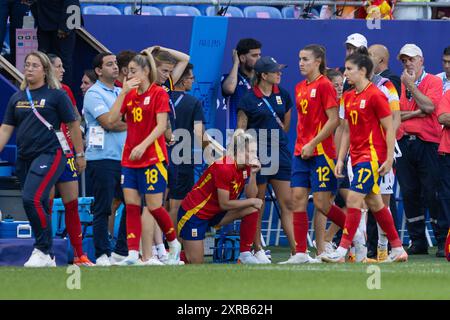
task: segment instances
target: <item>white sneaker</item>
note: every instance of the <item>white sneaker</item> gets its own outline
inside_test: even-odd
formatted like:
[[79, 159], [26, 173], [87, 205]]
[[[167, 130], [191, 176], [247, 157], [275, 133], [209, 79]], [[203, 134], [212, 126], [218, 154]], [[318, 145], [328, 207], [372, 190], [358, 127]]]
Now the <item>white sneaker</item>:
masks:
[[407, 262], [408, 260], [408, 255], [406, 251], [402, 248], [393, 248], [391, 252], [386, 260], [382, 261], [383, 263], [402, 262]]
[[55, 258], [52, 259], [49, 254], [46, 254], [41, 251], [40, 250], [35, 248], [27, 262], [24, 265], [24, 267], [28, 267], [32, 268], [39, 267], [56, 267], [56, 265]]
[[325, 251], [323, 252], [327, 253], [331, 253], [335, 251], [336, 249], [336, 247], [334, 243], [332, 242], [325, 242], [325, 249], [324, 247]]
[[180, 242], [176, 239], [171, 242], [169, 242], [169, 251], [168, 258], [166, 262], [166, 264], [171, 265], [179, 265], [180, 258], [181, 246]]
[[355, 249], [355, 262], [362, 262], [366, 260], [367, 258], [367, 251], [366, 240], [364, 234], [358, 229], [353, 240], [353, 244]]
[[337, 249], [336, 251], [335, 251], [331, 253], [325, 253], [321, 258], [322, 261], [330, 263], [344, 263], [345, 261], [345, 255], [347, 254], [340, 254]]
[[113, 265], [114, 265], [126, 259], [127, 257], [128, 256], [123, 256], [113, 252], [111, 254], [110, 260], [110, 264]]
[[99, 266], [107, 267], [111, 266], [110, 258], [105, 254], [103, 254], [103, 255], [96, 259], [96, 264], [94, 265]]
[[139, 265], [141, 260], [139, 258], [139, 252], [135, 250], [129, 250], [128, 256], [123, 260], [119, 262], [114, 264], [114, 265], [119, 266], [124, 266]]
[[168, 252], [167, 254], [167, 250], [166, 252], [159, 254], [157, 254], [157, 258], [160, 262], [165, 263], [168, 261], [169, 257]]
[[318, 260], [311, 257], [306, 253], [296, 253], [295, 255], [291, 255], [289, 259], [285, 261], [277, 263], [280, 264], [297, 264], [314, 263], [318, 263], [322, 262]]
[[249, 251], [245, 251], [247, 252], [242, 252], [239, 254], [238, 263], [245, 264], [263, 264]]
[[270, 264], [271, 262], [271, 261], [266, 255], [264, 250], [262, 249], [258, 251], [254, 254], [254, 257], [258, 260], [260, 264]]
[[164, 265], [156, 256], [152, 256], [149, 260], [145, 261], [143, 261], [143, 265], [146, 266], [160, 266]]

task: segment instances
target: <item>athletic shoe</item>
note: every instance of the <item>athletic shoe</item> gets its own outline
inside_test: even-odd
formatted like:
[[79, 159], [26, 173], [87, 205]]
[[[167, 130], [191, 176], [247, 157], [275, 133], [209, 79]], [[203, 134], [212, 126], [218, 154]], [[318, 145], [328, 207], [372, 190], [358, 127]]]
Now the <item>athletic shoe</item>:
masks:
[[296, 253], [295, 255], [291, 255], [289, 259], [285, 261], [281, 262], [278, 263], [281, 264], [295, 264], [316, 263], [320, 263], [321, 261], [317, 259], [315, 259], [311, 257], [306, 253]]
[[114, 265], [126, 259], [128, 257], [126, 256], [120, 255], [116, 253], [112, 252], [114, 253], [111, 253], [110, 262], [111, 265]]
[[73, 265], [82, 266], [94, 266], [95, 264], [91, 262], [87, 256], [85, 255], [80, 256], [82, 257], [74, 257]]
[[353, 242], [352, 242], [354, 247], [355, 253], [355, 261], [353, 262], [363, 262], [367, 257], [367, 251], [366, 240], [363, 232], [358, 229], [354, 237]]
[[170, 248], [167, 261], [166, 262], [167, 265], [179, 265], [181, 248], [181, 245], [177, 239], [176, 239], [171, 242], [169, 242], [169, 248]]
[[167, 252], [163, 252], [165, 253], [159, 254], [157, 255], [157, 259], [158, 258], [160, 262], [165, 263], [166, 263], [169, 258], [169, 256]]
[[406, 251], [402, 248], [400, 249], [402, 250], [397, 250], [393, 249], [388, 257], [384, 262], [388, 263], [393, 262], [407, 262], [408, 258], [408, 255]]
[[128, 266], [143, 265], [142, 261], [137, 257], [133, 255], [129, 255], [123, 260], [114, 264], [116, 266]]
[[365, 258], [360, 262], [370, 264], [376, 263], [380, 262], [378, 260], [374, 259], [372, 259], [367, 257]]
[[164, 263], [160, 261], [157, 257], [153, 256], [151, 258], [146, 261], [143, 261], [142, 265], [147, 266], [160, 266], [164, 265]]
[[99, 266], [107, 267], [111, 266], [110, 258], [105, 254], [103, 254], [103, 255], [96, 259], [96, 264], [94, 265]]
[[56, 267], [56, 265], [55, 258], [52, 259], [49, 254], [46, 254], [41, 251], [40, 250], [35, 248], [27, 262], [25, 262], [24, 267], [36, 268], [37, 267]]
[[241, 252], [238, 259], [238, 264], [261, 264], [261, 262], [249, 251], [245, 251], [247, 252]]
[[271, 262], [271, 261], [266, 255], [264, 250], [262, 249], [258, 251], [254, 254], [254, 257], [258, 260], [260, 264], [270, 264]]
[[350, 252], [349, 252], [347, 256], [347, 262], [352, 263], [356, 262], [356, 255], [354, 253]]
[[377, 250], [377, 260], [378, 262], [382, 262], [386, 260], [388, 257], [388, 249], [386, 248], [382, 248], [378, 247]]
[[327, 253], [331, 253], [335, 251], [336, 249], [336, 247], [334, 243], [332, 242], [325, 242], [325, 251], [323, 252]]
[[330, 263], [344, 263], [345, 261], [345, 255], [342, 255], [337, 252], [337, 249], [335, 252], [326, 254], [321, 258], [322, 260], [322, 261]]

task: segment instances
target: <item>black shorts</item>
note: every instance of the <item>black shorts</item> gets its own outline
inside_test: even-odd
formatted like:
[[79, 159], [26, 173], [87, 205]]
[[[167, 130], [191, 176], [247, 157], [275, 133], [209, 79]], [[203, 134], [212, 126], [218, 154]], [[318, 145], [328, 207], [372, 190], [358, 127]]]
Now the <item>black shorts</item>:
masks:
[[169, 191], [168, 198], [176, 200], [183, 200], [186, 196], [192, 189], [194, 185], [194, 169], [193, 167], [190, 169], [182, 169], [178, 168], [176, 171], [175, 181], [170, 185], [172, 186]]

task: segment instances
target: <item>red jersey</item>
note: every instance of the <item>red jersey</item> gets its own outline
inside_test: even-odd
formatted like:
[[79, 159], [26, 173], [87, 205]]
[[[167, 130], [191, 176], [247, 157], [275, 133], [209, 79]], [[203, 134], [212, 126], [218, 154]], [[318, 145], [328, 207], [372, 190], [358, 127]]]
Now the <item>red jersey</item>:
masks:
[[[441, 126], [438, 121], [436, 109], [431, 113], [422, 118], [416, 117], [402, 122], [397, 133], [397, 140], [401, 139], [404, 134], [417, 135], [421, 140], [429, 142], [438, 143], [440, 142], [441, 132]], [[436, 108], [439, 104], [441, 97], [442, 99], [443, 85], [442, 80], [438, 77], [427, 73], [424, 78], [420, 82], [417, 87], [419, 91], [428, 97], [432, 101]], [[409, 99], [406, 96], [406, 88], [402, 83], [402, 91], [400, 101], [400, 111], [414, 111], [419, 109], [416, 102], [413, 98]]]
[[227, 157], [218, 160], [208, 167], [189, 193], [182, 202], [181, 207], [187, 212], [186, 219], [188, 219], [195, 214], [198, 218], [207, 220], [224, 211], [220, 207], [218, 199], [218, 193], [217, 189], [222, 189], [230, 192], [230, 200], [234, 200], [238, 198], [244, 187], [247, 179], [250, 175], [251, 170], [249, 166], [239, 171], [236, 162], [232, 159]]
[[[297, 128], [297, 137], [295, 147], [294, 155], [300, 156], [303, 146], [310, 142], [320, 131], [328, 120], [326, 112], [327, 109], [338, 107], [337, 96], [336, 92], [331, 82], [325, 76], [320, 75], [317, 79], [309, 83], [305, 80], [296, 85], [295, 92], [298, 119]], [[329, 158], [336, 159], [336, 152], [333, 140], [333, 133], [319, 144], [314, 151], [314, 156], [325, 154]]]
[[[444, 126], [442, 131], [442, 135], [438, 151], [439, 153], [443, 153], [450, 154], [450, 128], [446, 126]], [[438, 118], [441, 114], [450, 113], [450, 90], [447, 90], [442, 99], [439, 105], [437, 114]]]
[[[70, 137], [70, 133], [68, 128], [66, 124], [65, 123], [61, 123], [61, 125], [60, 129], [63, 133], [65, 136], [69, 146], [72, 151], [73, 149], [73, 143]], [[73, 94], [72, 90], [66, 85], [64, 84], [60, 84], [62, 85], [62, 89], [66, 92], [69, 97], [69, 98], [72, 103], [72, 107], [75, 108], [76, 108], [76, 101]], [[69, 157], [73, 156], [73, 154], [68, 154], [65, 156]]]
[[130, 168], [144, 168], [159, 162], [168, 161], [168, 156], [165, 141], [164, 134], [157, 138], [152, 145], [147, 148], [140, 160], [130, 162], [129, 158], [131, 151], [148, 137], [157, 125], [157, 113], [166, 113], [170, 112], [169, 101], [169, 95], [159, 86], [153, 83], [144, 94], [138, 94], [136, 89], [131, 90], [126, 96], [121, 107], [121, 113], [126, 115], [127, 129], [127, 136], [122, 157], [122, 166]]
[[345, 117], [348, 122], [350, 134], [350, 153], [353, 166], [361, 162], [366, 162], [377, 161], [383, 163], [387, 157], [387, 148], [385, 134], [380, 122], [381, 119], [391, 115], [390, 107], [386, 97], [372, 82], [360, 93], [356, 93], [355, 89], [345, 92], [343, 97], [345, 109]]

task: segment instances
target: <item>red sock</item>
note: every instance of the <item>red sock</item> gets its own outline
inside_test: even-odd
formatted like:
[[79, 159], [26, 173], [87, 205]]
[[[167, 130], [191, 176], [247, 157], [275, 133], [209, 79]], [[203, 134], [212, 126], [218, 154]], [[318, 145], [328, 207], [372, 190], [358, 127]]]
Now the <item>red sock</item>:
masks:
[[127, 238], [128, 250], [134, 250], [139, 251], [140, 242], [142, 230], [141, 215], [141, 206], [128, 204], [126, 206], [126, 222]]
[[52, 198], [50, 198], [49, 201], [49, 215], [50, 215], [52, 214], [53, 206], [54, 199]]
[[343, 210], [337, 206], [336, 205], [332, 205], [326, 217], [342, 229], [344, 228], [346, 219], [346, 216]]
[[182, 261], [186, 264], [188, 264], [189, 263], [186, 257], [185, 251], [183, 250], [181, 250], [180, 255], [180, 261]]
[[401, 247], [402, 243], [399, 237], [391, 214], [387, 207], [383, 207], [382, 209], [377, 212], [374, 213], [374, 215], [375, 219], [380, 226], [383, 231], [385, 232], [391, 246], [393, 248]]
[[176, 231], [175, 231], [173, 223], [170, 217], [168, 212], [162, 207], [153, 210], [149, 212], [153, 215], [159, 226], [164, 233], [168, 241], [172, 241], [176, 239]]
[[258, 219], [259, 211], [255, 211], [248, 215], [243, 217], [240, 226], [240, 252], [250, 251], [255, 237], [256, 230]]
[[450, 260], [450, 230], [449, 228], [448, 234], [446, 239], [445, 250], [446, 257], [449, 262]]
[[294, 236], [296, 244], [296, 253], [305, 253], [307, 249], [307, 241], [308, 223], [308, 219], [307, 212], [293, 212], [293, 216]]
[[74, 250], [74, 257], [80, 257], [83, 255], [82, 240], [82, 232], [79, 214], [78, 209], [78, 198], [72, 201], [64, 204], [65, 210], [65, 221], [66, 227], [69, 237], [71, 244]]
[[349, 248], [351, 244], [358, 227], [361, 219], [361, 209], [357, 208], [348, 208], [347, 210], [347, 214], [344, 227], [342, 236], [341, 241], [339, 246], [344, 248], [347, 249]]

